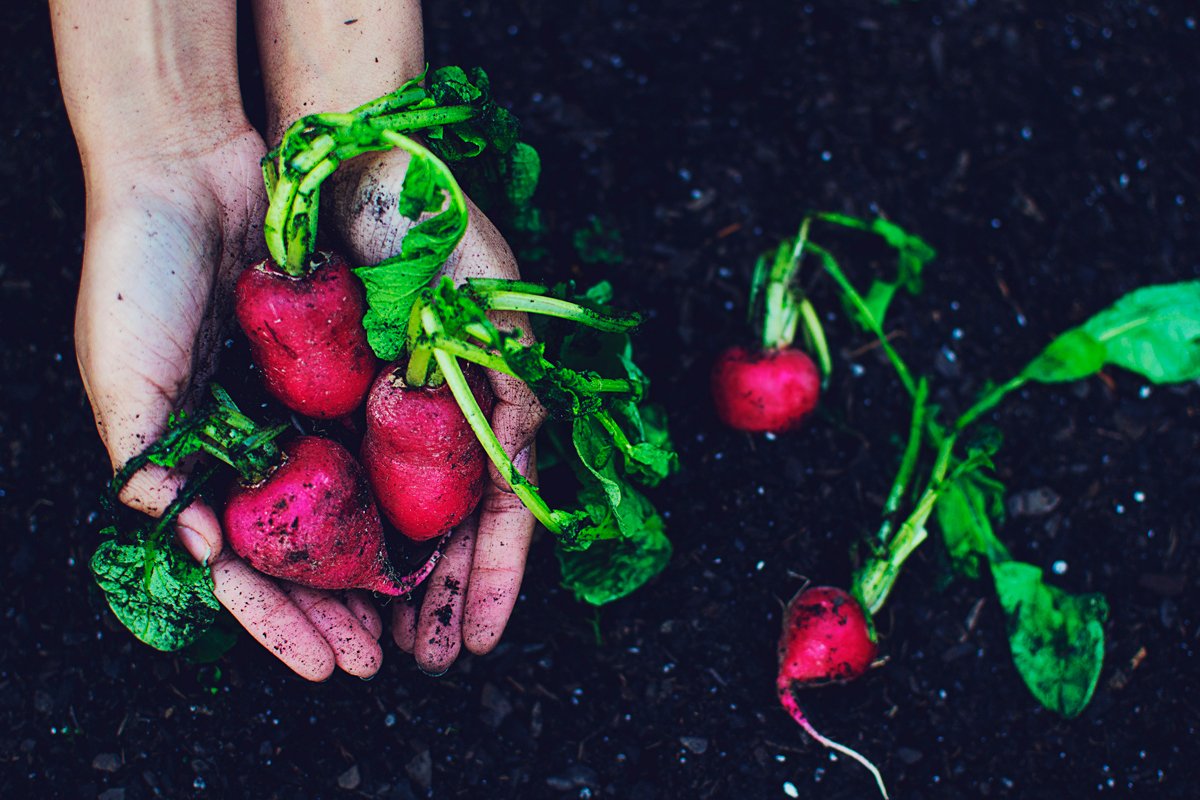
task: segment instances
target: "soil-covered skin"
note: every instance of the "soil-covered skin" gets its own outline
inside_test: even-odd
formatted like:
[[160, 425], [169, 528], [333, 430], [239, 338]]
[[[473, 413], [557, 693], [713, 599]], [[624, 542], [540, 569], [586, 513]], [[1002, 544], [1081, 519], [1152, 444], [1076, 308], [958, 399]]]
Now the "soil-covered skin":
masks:
[[[742, 321], [753, 256], [794, 230], [806, 208], [884, 215], [927, 238], [940, 252], [920, 297], [899, 297], [888, 323], [913, 368], [933, 376], [937, 403], [960, 409], [990, 380], [1007, 379], [1052, 337], [1136, 286], [1200, 276], [1200, 12], [1186, 3], [1036, 2], [510, 2], [435, 4], [426, 22], [431, 62], [482, 64], [544, 158], [542, 202], [554, 233], [549, 260], [525, 268], [530, 278], [612, 279], [620, 302], [650, 312], [638, 348], [670, 412], [684, 471], [652, 495], [667, 514], [677, 553], [663, 576], [631, 598], [595, 612], [561, 590], [549, 540], [537, 541], [511, 627], [494, 655], [462, 659], [442, 678], [425, 677], [389, 642], [382, 672], [369, 684], [340, 675], [320, 686], [302, 683], [245, 636], [214, 669], [149, 650], [116, 627], [85, 567], [103, 521], [97, 497], [108, 472], [74, 364], [70, 332], [83, 224], [83, 185], [57, 86], [44, 4], [16, 4], [5, 13], [0, 283], [0, 510], [4, 532], [0, 568], [0, 797], [79, 798], [220, 797], [777, 798], [792, 784], [802, 798], [865, 798], [875, 791], [865, 770], [810, 743], [774, 699], [775, 650], [782, 604], [807, 578], [845, 585], [851, 541], [876, 526], [907, 419], [892, 371], [848, 324], [826, 281], [815, 284], [812, 297], [829, 317], [837, 372], [819, 410], [799, 432], [771, 439], [719, 429], [707, 400], [707, 370], [720, 347], [752, 340]], [[1007, 436], [997, 465], [1017, 504], [1001, 535], [1017, 556], [1050, 570], [1070, 590], [1103, 592], [1111, 603], [1106, 662], [1095, 698], [1081, 718], [1066, 722], [1037, 707], [1011, 665], [1000, 611], [986, 583], [948, 582], [935, 543], [919, 550], [878, 622], [887, 663], [850, 686], [813, 690], [804, 706], [820, 730], [873, 758], [899, 798], [1193, 797], [1197, 788], [1197, 681], [1200, 389], [1155, 387], [1115, 369], [1101, 380], [1022, 390], [991, 418]], [[594, 214], [623, 235], [623, 262], [592, 267], [573, 257], [569, 236]], [[860, 283], [891, 260], [869, 239], [822, 235]]]

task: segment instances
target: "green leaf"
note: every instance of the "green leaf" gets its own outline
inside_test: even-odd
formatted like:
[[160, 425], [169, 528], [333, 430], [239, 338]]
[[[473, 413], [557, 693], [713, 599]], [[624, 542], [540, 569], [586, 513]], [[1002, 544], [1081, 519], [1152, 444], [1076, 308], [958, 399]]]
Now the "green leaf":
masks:
[[1099, 594], [1073, 595], [1043, 582], [1041, 569], [1017, 560], [992, 563], [992, 571], [998, 596], [1005, 613], [1014, 662], [1022, 678], [1036, 699], [1045, 707], [1067, 718], [1078, 716], [1089, 702], [1097, 683], [1104, 658], [1104, 623], [1108, 612], [1106, 600]]
[[1082, 328], [1075, 328], [1059, 336], [1021, 372], [1023, 377], [1045, 383], [1072, 381], [1081, 379], [1097, 373], [1104, 366], [1107, 356], [1105, 346]]
[[533, 147], [523, 142], [518, 142], [508, 153], [503, 165], [501, 176], [506, 183], [505, 188], [509, 202], [516, 207], [525, 207], [531, 202], [539, 181], [541, 170], [541, 163], [539, 154]]
[[[889, 306], [900, 284], [877, 280], [872, 283], [864, 299], [865, 304], [871, 315], [882, 326]], [[863, 327], [869, 330], [868, 326]]]
[[609, 538], [600, 538], [583, 551], [573, 551], [559, 547], [558, 554], [564, 585], [573, 591], [577, 599], [598, 606], [621, 598], [636, 590], [662, 571], [670, 559], [672, 548], [665, 534], [663, 521], [648, 500], [631, 488], [626, 487], [623, 493], [623, 503], [626, 507], [621, 515], [611, 514], [605, 502], [606, 491], [594, 487], [581, 491], [581, 500]]
[[466, 231], [468, 214], [464, 195], [445, 164], [416, 142], [394, 134], [391, 142], [411, 153], [411, 159], [398, 203], [404, 214], [415, 218], [423, 213], [440, 212], [411, 227], [402, 241], [399, 254], [376, 265], [353, 270], [364, 284], [368, 308], [363, 321], [369, 343], [377, 356], [386, 361], [394, 360], [406, 350], [409, 319], [413, 304], [449, 257]]
[[1081, 329], [1104, 346], [1107, 362], [1138, 373], [1157, 384], [1200, 380], [1200, 281], [1185, 282], [1145, 287], [1125, 295], [1112, 306], [1096, 315], [1083, 325]]
[[[892, 248], [897, 251], [896, 278], [890, 281], [877, 280], [872, 283], [864, 303], [877, 326], [882, 328], [890, 305], [898, 288], [903, 288], [913, 296], [921, 291], [923, 284], [922, 276], [925, 268], [936, 256], [936, 250], [920, 237], [879, 216], [869, 221], [847, 215], [825, 212], [816, 215], [822, 221], [878, 235]], [[871, 320], [865, 318], [860, 310], [850, 305], [849, 310], [851, 315], [865, 331], [872, 331]]]
[[979, 469], [967, 472], [948, 482], [940, 492], [935, 508], [936, 518], [955, 572], [977, 579], [981, 562], [1009, 559], [1007, 550], [996, 535], [993, 526], [1002, 524], [1004, 519], [1003, 493], [1005, 487], [997, 480]]
[[[175, 543], [165, 543], [155, 546], [140, 536], [141, 540], [126, 545], [110, 538], [101, 543], [91, 560], [90, 567], [114, 614], [139, 640], [161, 651], [176, 651], [192, 643], [211, 625], [220, 607], [211, 589], [211, 576], [208, 568], [197, 563]], [[115, 536], [116, 530], [109, 528], [106, 533]]]

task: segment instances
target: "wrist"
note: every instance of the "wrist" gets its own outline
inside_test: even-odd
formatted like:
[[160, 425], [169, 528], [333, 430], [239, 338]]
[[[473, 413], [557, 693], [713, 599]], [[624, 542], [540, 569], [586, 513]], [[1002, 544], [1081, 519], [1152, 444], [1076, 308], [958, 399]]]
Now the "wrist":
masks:
[[381, 5], [371, 0], [260, 0], [254, 4], [255, 23], [267, 97], [268, 115], [267, 141], [272, 146], [278, 143], [287, 127], [298, 118], [313, 113], [347, 111], [398, 87], [401, 83], [416, 76], [424, 67], [423, 33], [419, 0], [397, 0]]
[[141, 157], [170, 157], [214, 148], [247, 127], [237, 82], [235, 8], [232, 0], [204, 4], [178, 3], [173, 0], [127, 0], [118, 15], [102, 4], [64, 0], [52, 1], [52, 18], [63, 94], [86, 170]]

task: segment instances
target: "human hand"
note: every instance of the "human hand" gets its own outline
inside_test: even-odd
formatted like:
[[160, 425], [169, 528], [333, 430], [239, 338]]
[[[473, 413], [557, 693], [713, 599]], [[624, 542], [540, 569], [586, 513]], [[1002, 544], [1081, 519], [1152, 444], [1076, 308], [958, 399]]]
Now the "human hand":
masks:
[[[507, 624], [518, 595], [535, 520], [494, 467], [489, 464], [489, 479], [476, 515], [458, 527], [428, 583], [429, 588], [419, 611], [413, 603], [397, 603], [393, 618], [392, 634], [399, 647], [414, 654], [420, 668], [435, 675], [444, 671], [454, 662], [464, 644], [471, 653], [485, 654], [496, 646]], [[331, 215], [323, 218], [340, 233], [350, 255], [360, 264], [374, 264], [394, 254], [412, 222], [397, 213], [395, 200], [402, 185], [409, 158], [401, 151], [363, 156], [346, 163], [332, 179]], [[537, 481], [533, 441], [547, 414], [529, 388], [516, 378], [489, 370], [487, 374], [496, 400], [491, 422], [499, 440], [517, 468], [529, 479]], [[459, 283], [473, 277], [519, 279], [519, 272], [510, 248], [485, 215], [471, 203], [466, 234], [440, 273]], [[521, 329], [526, 341], [532, 341], [528, 316], [513, 312], [492, 312], [489, 316], [500, 329]]]
[[[265, 195], [258, 163], [265, 149], [259, 136], [247, 127], [243, 133], [204, 152], [161, 159], [146, 154], [108, 165], [89, 180], [87, 236], [76, 321], [78, 362], [102, 439], [116, 468], [161, 436], [170, 413], [203, 398], [228, 319], [232, 284], [241, 269], [261, 257]], [[268, 579], [223, 548], [221, 530], [213, 510], [198, 500], [181, 513], [177, 525], [181, 542], [197, 560], [211, 565], [215, 596], [255, 638], [303, 678], [323, 681], [337, 666], [358, 677], [370, 677], [380, 668], [382, 623], [373, 606], [361, 592], [343, 597]], [[120, 495], [124, 503], [154, 516], [161, 515], [187, 479], [184, 473], [150, 465], [137, 473]]]

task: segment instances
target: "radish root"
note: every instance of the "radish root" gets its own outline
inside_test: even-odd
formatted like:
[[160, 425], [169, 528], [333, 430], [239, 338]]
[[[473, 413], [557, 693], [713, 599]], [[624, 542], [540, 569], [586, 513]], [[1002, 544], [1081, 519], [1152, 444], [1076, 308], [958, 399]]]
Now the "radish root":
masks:
[[819, 733], [808, 720], [799, 706], [789, 688], [781, 687], [779, 694], [781, 702], [790, 715], [815, 741], [828, 748], [852, 758], [866, 768], [873, 775], [884, 800], [888, 800], [889, 796], [880, 772], [876, 766], [863, 755], [852, 749], [828, 738]]

